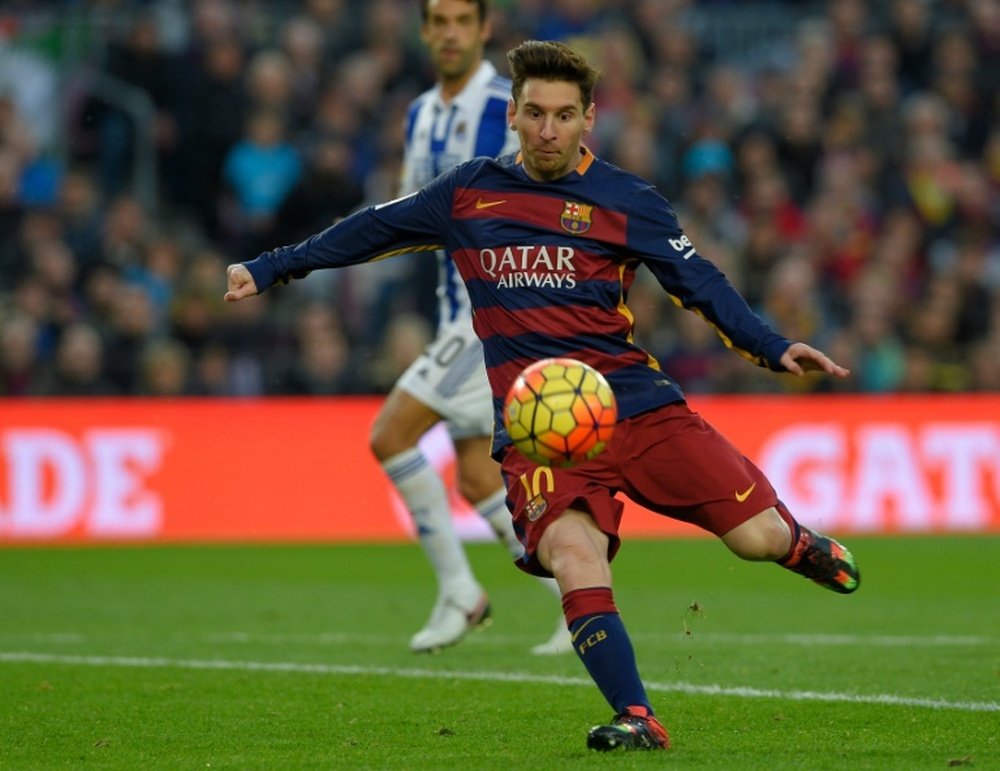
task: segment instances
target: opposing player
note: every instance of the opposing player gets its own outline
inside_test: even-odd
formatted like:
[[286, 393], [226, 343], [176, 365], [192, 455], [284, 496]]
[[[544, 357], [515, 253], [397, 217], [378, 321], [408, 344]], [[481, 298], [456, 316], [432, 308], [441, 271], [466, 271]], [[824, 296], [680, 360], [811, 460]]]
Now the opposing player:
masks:
[[797, 523], [762, 472], [686, 404], [682, 392], [650, 355], [633, 343], [633, 318], [625, 302], [638, 265], [645, 264], [671, 296], [714, 326], [732, 349], [758, 365], [801, 376], [810, 369], [845, 378], [849, 372], [809, 345], [784, 338], [755, 315], [718, 269], [700, 255], [680, 227], [668, 202], [649, 183], [595, 158], [580, 142], [594, 124], [593, 88], [598, 74], [583, 57], [561, 43], [529, 41], [507, 53], [514, 82], [506, 116], [519, 135], [521, 153], [496, 160], [478, 159], [458, 166], [410, 197], [368, 209], [299, 244], [280, 248], [228, 268], [228, 301], [242, 299], [302, 270], [348, 265], [375, 259], [400, 245], [443, 244], [466, 282], [475, 311], [474, 326], [483, 343], [497, 416], [509, 384], [528, 362], [550, 356], [569, 356], [586, 361], [604, 374], [616, 393], [620, 417], [607, 450], [594, 459], [566, 470], [535, 466], [511, 447], [498, 416], [492, 451], [501, 462], [516, 531], [526, 550], [518, 565], [530, 574], [555, 576], [561, 588], [566, 621], [580, 659], [616, 714], [611, 722], [590, 729], [587, 746], [599, 750], [668, 748], [670, 738], [653, 710], [639, 675], [632, 646], [612, 596], [610, 562], [619, 549], [620, 491], [656, 513], [691, 522], [718, 536], [732, 552], [746, 560], [772, 561], [840, 594], [856, 591], [861, 579], [853, 557], [844, 546]]
[[[485, 519], [502, 543], [517, 557], [524, 550], [514, 534], [498, 465], [489, 455], [493, 416], [481, 345], [472, 328], [470, 303], [464, 286], [447, 253], [439, 252], [438, 327], [434, 341], [397, 381], [374, 422], [370, 439], [371, 449], [402, 498], [414, 520], [418, 539], [437, 577], [438, 594], [429, 619], [408, 643], [414, 652], [430, 652], [458, 642], [468, 630], [488, 620], [490, 611], [488, 596], [474, 574], [453, 525], [447, 489], [418, 445], [422, 435], [444, 419], [455, 448], [459, 491]], [[505, 121], [510, 85], [482, 55], [491, 31], [486, 0], [423, 0], [421, 34], [438, 77], [437, 84], [414, 101], [408, 113], [401, 194], [411, 194], [457, 163], [479, 156], [494, 157], [516, 149], [517, 137]], [[569, 635], [561, 624], [551, 638], [531, 649], [540, 655], [570, 651]], [[549, 578], [546, 584], [558, 598], [559, 587]]]

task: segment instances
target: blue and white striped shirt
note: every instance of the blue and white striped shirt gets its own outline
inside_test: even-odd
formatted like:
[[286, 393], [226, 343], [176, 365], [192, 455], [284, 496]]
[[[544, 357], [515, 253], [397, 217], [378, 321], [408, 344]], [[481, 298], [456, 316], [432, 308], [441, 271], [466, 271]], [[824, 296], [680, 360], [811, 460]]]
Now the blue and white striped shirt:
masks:
[[[400, 195], [407, 195], [418, 190], [459, 163], [481, 156], [493, 158], [519, 149], [517, 135], [507, 125], [506, 112], [512, 86], [509, 80], [499, 76], [491, 63], [484, 61], [460, 93], [447, 103], [442, 98], [439, 84], [423, 93], [411, 103], [407, 116], [403, 168]], [[442, 250], [438, 253], [439, 273], [437, 292], [439, 303], [439, 323], [451, 322], [463, 317], [471, 319], [471, 307], [466, 289], [450, 258]]]

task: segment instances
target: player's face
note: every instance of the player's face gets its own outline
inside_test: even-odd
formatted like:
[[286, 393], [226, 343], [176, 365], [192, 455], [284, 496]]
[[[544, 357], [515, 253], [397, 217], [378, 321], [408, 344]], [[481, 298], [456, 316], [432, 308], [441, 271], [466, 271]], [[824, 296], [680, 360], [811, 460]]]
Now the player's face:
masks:
[[579, 86], [575, 83], [529, 78], [524, 83], [517, 103], [511, 100], [508, 105], [508, 121], [517, 131], [520, 140], [524, 169], [534, 180], [545, 181], [557, 179], [573, 170], [579, 163], [582, 137], [592, 129], [595, 113], [594, 104], [583, 106]]
[[444, 82], [463, 81], [477, 67], [482, 58], [484, 45], [489, 36], [489, 23], [479, 18], [477, 4], [463, 0], [431, 0], [428, 5], [427, 19], [421, 27], [421, 37], [428, 49], [437, 74]]

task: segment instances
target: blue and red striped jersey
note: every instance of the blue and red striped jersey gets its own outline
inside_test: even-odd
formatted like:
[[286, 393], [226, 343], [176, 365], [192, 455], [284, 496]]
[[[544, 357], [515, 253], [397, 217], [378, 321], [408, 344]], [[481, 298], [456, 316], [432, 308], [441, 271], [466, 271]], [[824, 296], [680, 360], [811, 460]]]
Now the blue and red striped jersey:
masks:
[[684, 398], [682, 391], [651, 355], [634, 343], [634, 321], [626, 301], [638, 267], [645, 264], [676, 303], [701, 315], [732, 349], [759, 365], [782, 370], [779, 359], [791, 342], [771, 329], [751, 309], [714, 264], [700, 256], [680, 226], [668, 201], [643, 179], [600, 160], [584, 149], [578, 168], [558, 180], [542, 183], [528, 177], [515, 154], [495, 159], [478, 158], [455, 167], [412, 195], [365, 209], [298, 244], [273, 249], [246, 264], [260, 292], [277, 281], [315, 269], [346, 266], [416, 251], [444, 248], [452, 258], [470, 293], [476, 333], [481, 337], [496, 414], [494, 452], [510, 442], [503, 429], [502, 402], [511, 383], [525, 366], [542, 358], [564, 356], [583, 360], [605, 374], [617, 397], [620, 420]]

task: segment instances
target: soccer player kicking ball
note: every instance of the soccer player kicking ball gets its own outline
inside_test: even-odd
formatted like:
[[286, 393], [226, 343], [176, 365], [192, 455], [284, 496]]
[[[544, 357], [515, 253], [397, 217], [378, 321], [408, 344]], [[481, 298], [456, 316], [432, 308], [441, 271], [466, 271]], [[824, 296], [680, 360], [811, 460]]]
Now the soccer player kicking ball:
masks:
[[[595, 750], [668, 748], [669, 736], [652, 708], [639, 675], [630, 639], [613, 600], [610, 564], [620, 545], [618, 531], [623, 505], [614, 498], [618, 490], [658, 514], [693, 523], [719, 536], [728, 548], [743, 559], [774, 562], [838, 593], [853, 593], [861, 580], [853, 557], [844, 546], [797, 523], [762, 472], [686, 404], [682, 392], [650, 355], [633, 344], [633, 318], [625, 302], [638, 265], [645, 264], [671, 296], [709, 321], [733, 348], [755, 364], [799, 376], [813, 370], [844, 378], [849, 372], [806, 343], [790, 341], [769, 328], [749, 307], [713, 264], [701, 256], [683, 233], [668, 202], [650, 184], [594, 157], [581, 142], [594, 123], [593, 89], [598, 74], [585, 59], [563, 43], [528, 41], [508, 52], [513, 84], [506, 117], [519, 136], [521, 153], [494, 160], [478, 159], [459, 165], [411, 196], [364, 210], [297, 245], [278, 248], [228, 268], [228, 301], [243, 299], [304, 271], [372, 261], [402, 246], [443, 245], [470, 291], [476, 332], [482, 341], [496, 414], [493, 453], [501, 462], [515, 528], [525, 549], [518, 566], [530, 574], [556, 577], [576, 652], [616, 715], [609, 723], [591, 728], [586, 743]], [[501, 415], [503, 397], [521, 369], [537, 359], [563, 356], [583, 360], [604, 374], [617, 396], [619, 421], [607, 449], [598, 457], [570, 468], [540, 468], [511, 448]]]

